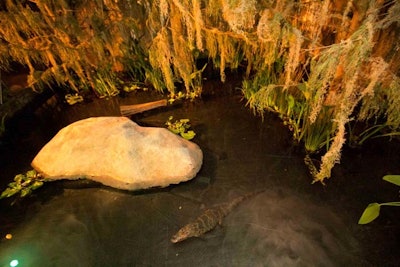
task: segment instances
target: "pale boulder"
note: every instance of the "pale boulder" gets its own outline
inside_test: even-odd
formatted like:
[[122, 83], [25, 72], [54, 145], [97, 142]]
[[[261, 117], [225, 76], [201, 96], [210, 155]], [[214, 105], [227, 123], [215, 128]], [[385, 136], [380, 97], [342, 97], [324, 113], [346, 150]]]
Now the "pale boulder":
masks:
[[172, 133], [164, 128], [142, 127], [125, 117], [95, 117], [75, 122], [60, 130], [53, 139], [45, 145], [32, 161], [32, 167], [42, 174], [45, 178], [57, 180], [62, 179], [76, 179], [87, 178], [118, 189], [133, 190], [155, 187], [165, 187], [171, 184], [175, 184], [192, 179], [201, 168], [203, 156], [201, 149], [194, 143], [186, 140]]

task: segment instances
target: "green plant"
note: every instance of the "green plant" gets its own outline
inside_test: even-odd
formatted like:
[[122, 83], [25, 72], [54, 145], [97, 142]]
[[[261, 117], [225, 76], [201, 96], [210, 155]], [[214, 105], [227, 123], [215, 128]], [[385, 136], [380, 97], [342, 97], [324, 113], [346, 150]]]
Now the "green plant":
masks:
[[82, 96], [77, 93], [75, 94], [69, 94], [65, 95], [65, 99], [69, 105], [73, 105], [77, 103], [83, 102], [83, 100], [84, 100]]
[[124, 84], [123, 89], [123, 91], [128, 93], [131, 92], [139, 90], [147, 91], [148, 89], [148, 88], [144, 86], [144, 84], [137, 82], [130, 82], [132, 83], [128, 83]]
[[119, 94], [119, 90], [117, 89], [116, 84], [122, 82], [116, 77], [115, 73], [109, 72], [105, 72], [102, 76], [99, 72], [96, 77], [95, 82], [94, 89], [98, 96], [101, 98], [112, 96], [115, 96]]
[[30, 170], [23, 174], [19, 174], [14, 177], [14, 181], [8, 184], [8, 188], [4, 190], [0, 196], [0, 199], [5, 198], [7, 198], [19, 193], [20, 197], [24, 197], [32, 193], [32, 191], [42, 186], [45, 180], [41, 175], [34, 170]]
[[[268, 109], [276, 112], [292, 132], [295, 140], [303, 142], [309, 155], [326, 147], [326, 152], [321, 158], [319, 167], [313, 180], [322, 182], [331, 176], [331, 170], [340, 160], [342, 147], [349, 140], [346, 125], [351, 121], [366, 121], [379, 116], [388, 127], [387, 135], [395, 135], [400, 130], [400, 85], [398, 52], [399, 48], [398, 28], [400, 1], [348, 0], [334, 6], [331, 0], [311, 1], [266, 1], [244, 0], [225, 1], [177, 0], [106, 1], [38, 0], [25, 1], [5, 0], [0, 7], [0, 69], [9, 70], [16, 62], [29, 70], [28, 85], [39, 91], [43, 86], [56, 85], [69, 91], [93, 90], [99, 98], [117, 95], [121, 87], [118, 79], [123, 78], [148, 85], [161, 92], [168, 91], [171, 103], [182, 96], [191, 99], [200, 95], [203, 79], [199, 59], [206, 58], [220, 72], [220, 80], [229, 82], [225, 72], [239, 68], [244, 72], [243, 93], [250, 106], [261, 113]], [[358, 139], [362, 143], [379, 127], [375, 127]], [[125, 90], [136, 90], [136, 86], [127, 86]], [[176, 83], [182, 83], [181, 89], [176, 88]]]
[[387, 128], [389, 128], [389, 132], [391, 130], [388, 126], [386, 122], [382, 124], [377, 124], [370, 127], [357, 134], [354, 130], [355, 124], [354, 125], [349, 127], [349, 145], [352, 146], [359, 146], [363, 145], [366, 140], [382, 137], [386, 137], [399, 136], [400, 132], [398, 131], [394, 131], [387, 133], [381, 133], [383, 129]]
[[184, 93], [180, 91], [179, 92], [173, 95], [171, 94], [168, 100], [169, 105], [170, 104], [173, 104], [176, 100], [180, 100], [185, 98], [186, 97], [185, 93]]
[[171, 121], [173, 120], [173, 116], [170, 116], [165, 124], [167, 125], [168, 130], [169, 130], [174, 133], [183, 137], [184, 139], [189, 140], [193, 139], [195, 136], [196, 135], [194, 131], [188, 129], [192, 126], [189, 123], [189, 119], [184, 119], [176, 120], [175, 122]]
[[[371, 222], [376, 219], [379, 215], [381, 206], [400, 206], [400, 201], [396, 201], [398, 202], [374, 203], [370, 203], [364, 211], [361, 216], [358, 222], [358, 224], [367, 224]], [[383, 180], [387, 181], [394, 184], [398, 186], [400, 186], [400, 175], [384, 175]]]

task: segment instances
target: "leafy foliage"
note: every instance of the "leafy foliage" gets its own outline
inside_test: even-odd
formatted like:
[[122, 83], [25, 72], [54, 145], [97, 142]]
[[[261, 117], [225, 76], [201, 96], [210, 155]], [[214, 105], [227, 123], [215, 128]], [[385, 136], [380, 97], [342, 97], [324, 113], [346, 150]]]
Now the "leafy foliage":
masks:
[[173, 116], [170, 116], [167, 122], [165, 123], [168, 129], [169, 130], [175, 134], [179, 135], [185, 139], [188, 140], [190, 140], [194, 138], [196, 134], [195, 133], [193, 130], [189, 130], [191, 126], [189, 123], [190, 120], [189, 119], [185, 119], [175, 120], [177, 121], [173, 122]]
[[[250, 107], [261, 113], [267, 110], [276, 112], [292, 132], [295, 140], [305, 146], [308, 155], [325, 152], [320, 160], [321, 164], [313, 176], [314, 181], [322, 182], [331, 175], [331, 170], [340, 159], [342, 148], [348, 138], [346, 126], [359, 121], [364, 121], [369, 129], [377, 122], [386, 125], [384, 134], [398, 133], [400, 125], [400, 79], [398, 75], [400, 68], [399, 38], [400, 2], [395, 0], [381, 1], [371, 0], [351, 1], [313, 1], [275, 0], [267, 1], [245, 0], [149, 0], [133, 1], [129, 0], [107, 1], [36, 0], [26, 1], [6, 0], [0, 11], [0, 68], [9, 69], [14, 61], [29, 68], [29, 85], [37, 90], [54, 85], [66, 87], [75, 93], [92, 89], [99, 97], [118, 95], [120, 88], [129, 88], [122, 83], [129, 79], [138, 84], [150, 85], [158, 91], [168, 91], [172, 100], [182, 97], [193, 98], [201, 94], [204, 68], [197, 66], [198, 59], [208, 58], [219, 71], [221, 81], [226, 81], [226, 70], [242, 67], [244, 71], [243, 93]], [[371, 135], [367, 134], [358, 138], [363, 141]]]
[[[361, 216], [358, 222], [358, 224], [367, 224], [371, 222], [376, 219], [379, 215], [381, 206], [400, 206], [400, 201], [398, 202], [377, 203], [370, 203], [364, 211]], [[396, 185], [400, 186], [400, 175], [387, 175], [383, 177], [383, 180], [390, 182]]]
[[[132, 56], [136, 57], [135, 62], [145, 63], [143, 48], [136, 42], [142, 25], [133, 18], [143, 18], [142, 9], [130, 1], [124, 3], [131, 7], [130, 16], [126, 16], [116, 1], [91, 1], [45, 0], [23, 1], [6, 0], [4, 10], [0, 10], [0, 21], [3, 26], [0, 30], [0, 63], [2, 69], [8, 69], [14, 61], [26, 66], [29, 70], [28, 84], [37, 91], [46, 86], [60, 85], [68, 87], [77, 92], [88, 89], [93, 89], [99, 97], [116, 94], [116, 85], [115, 73], [126, 71], [132, 74], [137, 80], [144, 77], [143, 69], [148, 67], [144, 64], [132, 64]], [[134, 51], [134, 55], [129, 54]]]
[[398, 186], [400, 186], [400, 175], [385, 175], [382, 179], [393, 184], [394, 184]]
[[[341, 157], [341, 150], [346, 141], [346, 125], [359, 121], [365, 121], [368, 129], [371, 118], [383, 121], [387, 132], [382, 136], [392, 136], [398, 133], [399, 125], [397, 120], [400, 116], [398, 77], [389, 70], [395, 66], [386, 60], [398, 58], [399, 54], [393, 51], [393, 47], [385, 46], [383, 38], [378, 39], [389, 25], [396, 31], [400, 30], [394, 23], [400, 16], [393, 13], [400, 8], [400, 4], [394, 0], [384, 4], [372, 1], [360, 1], [356, 8], [353, 1], [348, 1], [338, 18], [329, 8], [330, 1], [312, 1], [300, 4], [297, 9], [292, 9], [278, 1], [275, 7], [264, 11], [260, 20], [257, 33], [259, 38], [258, 50], [265, 49], [263, 61], [257, 61], [257, 70], [251, 81], [247, 80], [243, 83], [244, 94], [252, 108], [260, 112], [269, 110], [277, 113], [292, 132], [295, 140], [304, 144], [308, 155], [318, 153], [322, 149], [326, 150], [318, 170], [310, 159], [305, 159], [314, 178], [314, 182], [318, 181], [322, 182], [331, 175], [331, 170]], [[372, 135], [365, 131], [363, 136], [353, 138], [363, 142]], [[396, 97], [391, 89], [394, 85], [397, 89]], [[336, 38], [324, 39], [330, 33]], [[393, 42], [399, 45], [399, 39], [392, 38]], [[345, 15], [352, 13], [352, 19]], [[378, 130], [383, 128], [371, 126]], [[385, 9], [389, 13], [382, 13]]]
[[73, 105], [77, 103], [83, 102], [83, 97], [77, 93], [75, 94], [69, 94], [65, 95], [65, 99], [69, 105]]
[[4, 190], [0, 196], [0, 199], [5, 198], [7, 198], [19, 193], [20, 197], [24, 197], [32, 193], [32, 191], [37, 189], [42, 186], [45, 180], [35, 170], [32, 170], [28, 171], [24, 174], [19, 174], [14, 177], [14, 181], [8, 184], [8, 188]]

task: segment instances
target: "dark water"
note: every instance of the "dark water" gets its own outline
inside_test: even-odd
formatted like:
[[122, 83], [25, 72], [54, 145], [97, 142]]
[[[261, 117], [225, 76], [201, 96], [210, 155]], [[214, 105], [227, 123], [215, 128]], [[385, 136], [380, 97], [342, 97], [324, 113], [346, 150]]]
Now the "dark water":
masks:
[[[400, 266], [400, 210], [395, 207], [384, 207], [379, 218], [367, 226], [357, 226], [358, 217], [369, 202], [397, 201], [399, 197], [398, 188], [381, 180], [382, 175], [400, 173], [399, 143], [383, 140], [370, 141], [363, 149], [344, 149], [341, 165], [336, 166], [326, 187], [319, 184], [310, 185], [311, 179], [304, 164], [302, 150], [291, 143], [290, 134], [274, 116], [266, 114], [263, 121], [252, 113], [237, 94], [227, 96], [210, 96], [194, 103], [186, 103], [133, 116], [132, 119], [142, 125], [162, 127], [171, 114], [176, 118], [189, 118], [197, 135], [194, 140], [204, 151], [203, 169], [192, 181], [167, 188], [136, 192], [126, 192], [95, 185], [82, 186], [59, 182], [48, 183], [30, 198], [18, 202], [10, 208], [8, 200], [0, 200], [0, 232], [2, 239], [0, 245], [0, 266], [7, 266], [11, 260], [18, 259], [21, 266]], [[76, 120], [91, 116], [118, 115], [118, 105], [154, 99], [150, 94], [148, 99], [142, 96], [98, 100], [64, 109], [50, 104], [42, 110], [23, 115], [9, 126], [14, 132], [1, 143], [1, 190], [18, 173], [25, 171], [36, 153], [60, 128]], [[194, 238], [174, 245], [169, 240], [180, 227], [196, 218], [204, 208], [262, 188], [266, 190], [241, 204], [227, 216], [220, 227], [200, 238]], [[14, 237], [10, 240], [3, 238], [8, 232]]]

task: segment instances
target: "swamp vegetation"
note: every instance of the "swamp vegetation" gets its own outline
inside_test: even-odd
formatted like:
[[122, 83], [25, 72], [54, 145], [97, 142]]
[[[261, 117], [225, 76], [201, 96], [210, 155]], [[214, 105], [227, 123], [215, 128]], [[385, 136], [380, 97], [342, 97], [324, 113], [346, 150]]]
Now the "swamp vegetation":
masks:
[[29, 73], [28, 85], [38, 92], [47, 87], [64, 89], [64, 94], [78, 96], [92, 92], [99, 97], [114, 96], [125, 88], [137, 89], [150, 87], [169, 94], [170, 99], [185, 97], [190, 99], [201, 96], [206, 67], [218, 71], [221, 81], [226, 81], [226, 71], [236, 70], [243, 75], [242, 92], [248, 106], [261, 115], [266, 111], [276, 112], [293, 134], [293, 139], [304, 146], [306, 151], [305, 161], [315, 181], [323, 182], [331, 176], [331, 170], [341, 157], [341, 150], [346, 141], [351, 145], [359, 145], [375, 135], [392, 136], [398, 134], [400, 126], [400, 2], [393, 0], [323, 0], [319, 1], [297, 0], [109, 0], [5, 0], [0, 3], [0, 68], [7, 73], [15, 63], [26, 67]]

